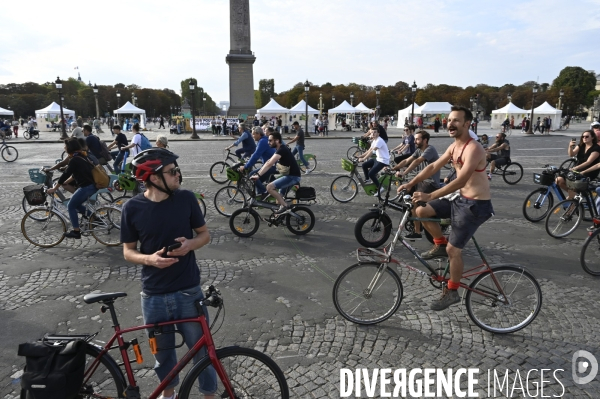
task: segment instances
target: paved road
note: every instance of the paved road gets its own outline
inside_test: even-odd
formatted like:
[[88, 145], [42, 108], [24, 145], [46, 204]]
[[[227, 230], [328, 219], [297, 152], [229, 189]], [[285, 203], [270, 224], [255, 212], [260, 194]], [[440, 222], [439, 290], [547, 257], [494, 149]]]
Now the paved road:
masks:
[[[513, 159], [524, 165], [525, 177], [517, 186], [509, 186], [496, 177], [492, 182], [493, 201], [496, 215], [476, 234], [488, 257], [495, 263], [519, 263], [528, 266], [540, 281], [544, 295], [542, 312], [528, 328], [505, 337], [484, 332], [471, 322], [462, 304], [439, 313], [428, 310], [429, 302], [439, 293], [416, 272], [402, 271], [405, 296], [399, 311], [389, 320], [377, 326], [359, 327], [338, 316], [331, 299], [333, 280], [355, 260], [354, 223], [374, 202], [363, 193], [348, 205], [335, 202], [328, 192], [332, 179], [343, 172], [339, 163], [351, 143], [347, 140], [321, 139], [307, 141], [307, 152], [317, 154], [319, 164], [316, 173], [303, 178], [303, 184], [317, 188], [318, 204], [312, 207], [318, 219], [314, 231], [303, 237], [292, 236], [285, 228], [270, 228], [263, 223], [254, 238], [239, 239], [230, 232], [227, 220], [216, 213], [210, 199], [220, 187], [208, 178], [208, 167], [220, 158], [227, 141], [172, 141], [171, 149], [182, 156], [180, 165], [185, 174], [184, 187], [204, 193], [208, 199], [207, 221], [211, 234], [211, 244], [197, 252], [203, 283], [217, 284], [226, 298], [225, 322], [215, 337], [219, 346], [236, 344], [256, 348], [273, 356], [285, 372], [294, 398], [339, 398], [340, 368], [478, 368], [482, 369], [476, 390], [483, 396], [487, 395], [487, 369], [511, 370], [511, 385], [518, 369], [524, 382], [527, 371], [534, 368], [564, 369], [555, 381], [545, 382], [544, 395], [561, 395], [564, 385], [565, 397], [599, 397], [600, 379], [581, 387], [574, 384], [570, 375], [573, 352], [583, 349], [600, 356], [600, 318], [598, 281], [584, 274], [578, 263], [580, 246], [586, 234], [584, 225], [568, 239], [554, 240], [546, 234], [542, 225], [529, 223], [520, 215], [523, 198], [535, 188], [530, 175], [545, 164], [564, 160], [569, 137], [561, 135], [527, 137], [512, 135]], [[3, 170], [0, 191], [0, 303], [2, 318], [0, 358], [0, 398], [12, 398], [17, 394], [19, 371], [25, 362], [16, 356], [17, 344], [43, 336], [44, 332], [78, 333], [99, 331], [98, 341], [107, 340], [112, 326], [98, 306], [85, 305], [80, 297], [91, 291], [126, 291], [129, 296], [117, 302], [122, 326], [141, 322], [139, 267], [123, 261], [120, 248], [107, 248], [86, 237], [80, 241], [66, 240], [55, 248], [43, 249], [30, 245], [20, 233], [22, 187], [28, 183], [27, 169], [51, 164], [63, 148], [59, 143], [18, 143], [19, 159], [13, 164], [0, 163]], [[136, 371], [144, 393], [155, 381], [145, 337], [139, 335], [146, 360]], [[451, 141], [442, 133], [430, 143], [443, 151]], [[467, 265], [476, 263], [472, 248], [467, 247]], [[530, 388], [541, 379], [535, 372], [530, 376]], [[414, 244], [418, 249], [428, 249], [426, 240]], [[513, 397], [524, 397], [516, 390]], [[582, 132], [574, 129], [571, 136]]]

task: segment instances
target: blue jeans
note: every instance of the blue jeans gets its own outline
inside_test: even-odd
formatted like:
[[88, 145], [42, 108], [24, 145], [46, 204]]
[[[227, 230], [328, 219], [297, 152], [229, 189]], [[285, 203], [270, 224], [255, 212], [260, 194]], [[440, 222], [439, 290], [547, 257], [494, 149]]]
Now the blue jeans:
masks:
[[[275, 166], [273, 166], [258, 179], [255, 184], [256, 184], [257, 194], [261, 194], [266, 193], [266, 189], [263, 183], [266, 181], [277, 171]], [[260, 169], [261, 168], [254, 170], [253, 170], [250, 175], [257, 173]]]
[[121, 168], [121, 164], [123, 160], [125, 152], [126, 151], [120, 151], [116, 150], [118, 151], [111, 151], [111, 155], [114, 159], [113, 168], [115, 172], [115, 174], [120, 174], [122, 170]]
[[362, 166], [365, 177], [365, 179], [369, 179], [379, 188], [380, 185], [377, 179], [377, 175], [382, 169], [388, 165], [382, 163], [373, 158], [372, 158], [365, 162], [364, 162]]
[[292, 154], [294, 157], [296, 153], [298, 153], [300, 159], [304, 165], [304, 166], [308, 168], [308, 163], [304, 157], [303, 152], [305, 147], [303, 146], [296, 145], [292, 151]]
[[235, 152], [236, 156], [240, 158], [249, 157], [254, 153], [255, 149], [245, 148], [239, 148], [241, 149], [236, 149]]
[[74, 229], [79, 229], [78, 212], [82, 214], [86, 214], [86, 208], [82, 204], [92, 195], [98, 190], [93, 183], [89, 185], [84, 187], [78, 188], [73, 195], [69, 201], [67, 207], [71, 223]]
[[[172, 293], [149, 295], [142, 291], [141, 296], [142, 311], [145, 325], [179, 319], [198, 317], [198, 311], [194, 303], [204, 298], [200, 285]], [[156, 335], [156, 340], [159, 351], [155, 356], [155, 362], [154, 370], [161, 381], [167, 376], [177, 363], [176, 349], [159, 350], [161, 349], [175, 346], [175, 333]], [[176, 323], [177, 330], [183, 334], [186, 345], [190, 349], [202, 336], [202, 331], [200, 323]], [[215, 370], [211, 366], [198, 377], [200, 392], [206, 394], [215, 393], [217, 386], [217, 379]], [[206, 355], [206, 350], [202, 349], [193, 358], [194, 365]], [[176, 376], [167, 388], [172, 388], [178, 385], [180, 377]], [[162, 327], [163, 332], [175, 330], [173, 325]], [[208, 319], [208, 313], [204, 306], [204, 311]]]
[[285, 195], [290, 187], [296, 184], [299, 184], [301, 177], [299, 176], [295, 176], [285, 175], [287, 176], [282, 176], [275, 180], [273, 183], [274, 184], [276, 189], [278, 189], [281, 195], [285, 196]]

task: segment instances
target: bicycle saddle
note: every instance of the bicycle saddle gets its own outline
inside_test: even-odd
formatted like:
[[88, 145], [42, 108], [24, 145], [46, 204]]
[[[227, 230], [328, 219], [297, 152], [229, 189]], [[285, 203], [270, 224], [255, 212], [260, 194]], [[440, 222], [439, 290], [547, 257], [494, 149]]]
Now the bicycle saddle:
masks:
[[83, 298], [84, 302], [88, 304], [97, 303], [95, 302], [113, 301], [117, 298], [127, 296], [127, 293], [123, 292], [117, 292], [113, 293], [104, 293], [90, 294], [86, 294]]

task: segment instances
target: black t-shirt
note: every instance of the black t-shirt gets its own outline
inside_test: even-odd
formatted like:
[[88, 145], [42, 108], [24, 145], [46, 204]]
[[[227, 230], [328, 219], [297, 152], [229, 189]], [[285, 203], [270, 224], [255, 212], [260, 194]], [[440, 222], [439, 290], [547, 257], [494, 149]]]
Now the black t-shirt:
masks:
[[[151, 254], [174, 243], [176, 238], [183, 237], [190, 239], [195, 236], [193, 229], [204, 226], [205, 222], [195, 196], [192, 192], [185, 190], [177, 190], [167, 199], [160, 202], [153, 202], [146, 198], [143, 194], [139, 194], [125, 203], [122, 211], [121, 228], [121, 242], [128, 243], [140, 241], [138, 251], [143, 254]], [[143, 265], [141, 278], [142, 282], [143, 292], [150, 295], [174, 292], [200, 285], [200, 275], [194, 251], [190, 251], [171, 266], [164, 269]]]
[[[581, 144], [580, 147], [576, 157], [577, 157], [577, 165], [585, 163], [593, 152], [600, 152], [600, 146], [597, 144], [592, 145], [589, 150], [585, 151], [585, 144]], [[596, 170], [586, 174], [585, 176], [594, 179], [600, 174], [600, 170]], [[588, 168], [597, 164], [600, 163], [600, 155], [592, 163]]]
[[387, 133], [384, 128], [380, 125], [377, 125], [378, 130], [380, 138], [381, 137], [387, 144], [388, 140], [388, 136]]
[[91, 134], [86, 137], [86, 143], [91, 153], [97, 158], [99, 158], [103, 156], [101, 154], [102, 150], [98, 136]]
[[295, 142], [297, 146], [305, 147], [305, 135], [302, 129], [300, 128], [299, 127], [297, 131], [296, 129], [296, 136], [298, 136], [298, 140]]
[[77, 187], [83, 187], [87, 186], [91, 184], [95, 184], [92, 173], [93, 165], [85, 158], [77, 153], [76, 152], [70, 160], [65, 171], [61, 176], [58, 181], [59, 184], [63, 184], [69, 177], [73, 176], [75, 180]]
[[275, 153], [281, 156], [278, 162], [279, 163], [284, 166], [290, 167], [290, 171], [289, 175], [294, 176], [301, 177], [300, 169], [297, 162], [291, 152], [289, 148], [283, 143]]
[[128, 145], [128, 141], [126, 135], [121, 132], [116, 135], [115, 140], [117, 142], [117, 146], [119, 149], [120, 150], [123, 146], [127, 146]]

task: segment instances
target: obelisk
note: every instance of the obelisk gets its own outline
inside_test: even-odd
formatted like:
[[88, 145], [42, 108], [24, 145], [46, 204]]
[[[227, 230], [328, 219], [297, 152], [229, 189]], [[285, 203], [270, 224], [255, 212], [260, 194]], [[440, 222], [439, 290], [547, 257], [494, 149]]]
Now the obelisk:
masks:
[[251, 50], [250, 21], [249, 8], [249, 0], [230, 0], [230, 51], [225, 60], [229, 66], [229, 80], [230, 102], [229, 115], [247, 114], [249, 116], [254, 116], [256, 109], [254, 103], [253, 64], [256, 58]]

